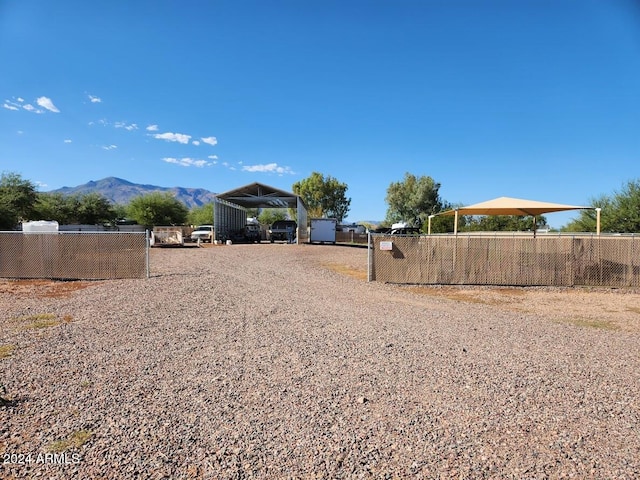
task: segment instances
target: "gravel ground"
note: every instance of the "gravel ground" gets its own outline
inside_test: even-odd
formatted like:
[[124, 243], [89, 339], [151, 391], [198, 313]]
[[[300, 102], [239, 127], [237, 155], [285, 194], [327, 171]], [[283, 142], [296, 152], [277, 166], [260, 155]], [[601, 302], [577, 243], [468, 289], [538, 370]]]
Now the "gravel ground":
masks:
[[0, 411], [0, 477], [4, 479], [260, 478], [623, 479], [640, 478], [640, 293], [628, 291], [553, 289], [429, 288], [366, 283], [366, 250], [361, 248], [264, 244], [152, 250], [152, 279], [93, 282], [0, 281], [0, 382], [6, 390]]

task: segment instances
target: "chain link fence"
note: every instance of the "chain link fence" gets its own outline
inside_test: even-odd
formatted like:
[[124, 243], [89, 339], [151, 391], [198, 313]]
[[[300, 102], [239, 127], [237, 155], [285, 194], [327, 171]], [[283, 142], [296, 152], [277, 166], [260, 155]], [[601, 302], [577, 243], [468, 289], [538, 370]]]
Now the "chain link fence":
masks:
[[409, 236], [378, 234], [371, 234], [371, 247], [369, 253], [369, 280], [392, 283], [411, 284], [478, 285], [640, 287], [640, 237], [617, 235], [570, 235], [540, 235], [536, 237], [519, 235], [443, 235]]
[[341, 231], [337, 231], [335, 235], [336, 235], [336, 243], [344, 243], [361, 244], [366, 245], [368, 241], [368, 234], [364, 233], [357, 233], [352, 231], [348, 232]]
[[149, 277], [149, 248], [148, 235], [144, 232], [66, 232], [44, 233], [0, 232], [0, 278], [87, 279], [109, 279], [140, 278]]

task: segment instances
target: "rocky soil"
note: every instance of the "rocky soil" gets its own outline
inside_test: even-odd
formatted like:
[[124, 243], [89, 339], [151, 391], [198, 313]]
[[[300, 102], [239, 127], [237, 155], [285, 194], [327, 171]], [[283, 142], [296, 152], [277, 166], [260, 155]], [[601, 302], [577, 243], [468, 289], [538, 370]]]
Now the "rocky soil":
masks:
[[0, 281], [0, 479], [97, 479], [340, 478], [509, 479], [640, 479], [640, 295], [639, 291], [591, 289], [424, 287], [366, 283], [366, 249], [345, 247], [263, 244], [153, 249], [151, 279], [90, 282]]

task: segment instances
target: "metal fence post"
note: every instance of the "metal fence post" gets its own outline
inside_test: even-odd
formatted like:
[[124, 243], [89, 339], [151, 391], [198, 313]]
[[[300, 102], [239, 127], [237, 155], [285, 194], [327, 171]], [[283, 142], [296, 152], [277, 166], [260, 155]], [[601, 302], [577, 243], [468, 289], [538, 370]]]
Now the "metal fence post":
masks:
[[370, 282], [372, 281], [371, 276], [372, 250], [371, 240], [372, 240], [370, 231], [367, 233], [368, 239], [368, 244], [367, 242], [368, 251], [367, 272], [367, 281]]
[[150, 238], [149, 231], [147, 228], [145, 231], [145, 245], [146, 253], [145, 251], [146, 259], [146, 276], [148, 280], [150, 277]]

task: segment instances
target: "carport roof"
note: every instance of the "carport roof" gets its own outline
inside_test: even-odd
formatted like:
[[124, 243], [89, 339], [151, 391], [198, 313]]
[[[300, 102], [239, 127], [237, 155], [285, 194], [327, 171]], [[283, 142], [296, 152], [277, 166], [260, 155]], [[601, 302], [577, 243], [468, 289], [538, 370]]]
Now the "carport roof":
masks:
[[246, 208], [297, 208], [298, 201], [303, 202], [296, 194], [279, 189], [260, 183], [256, 182], [217, 195], [218, 198]]

